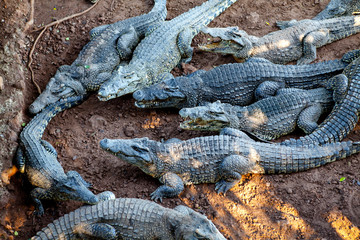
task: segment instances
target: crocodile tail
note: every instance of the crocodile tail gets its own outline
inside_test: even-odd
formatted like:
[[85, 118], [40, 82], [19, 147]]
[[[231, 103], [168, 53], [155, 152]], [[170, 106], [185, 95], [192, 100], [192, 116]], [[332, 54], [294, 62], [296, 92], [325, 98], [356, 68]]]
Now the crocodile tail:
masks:
[[161, 12], [165, 11], [165, 17], [166, 15], [166, 0], [154, 0], [154, 5], [151, 11], [149, 12]]
[[63, 99], [48, 106], [35, 116], [27, 125], [21, 133], [20, 137], [22, 137], [27, 134], [29, 134], [34, 137], [37, 138], [41, 138], [43, 134], [46, 127], [52, 118], [58, 114], [60, 112], [77, 105], [81, 103], [85, 98], [84, 96], [73, 96], [75, 97], [71, 97], [64, 99]]

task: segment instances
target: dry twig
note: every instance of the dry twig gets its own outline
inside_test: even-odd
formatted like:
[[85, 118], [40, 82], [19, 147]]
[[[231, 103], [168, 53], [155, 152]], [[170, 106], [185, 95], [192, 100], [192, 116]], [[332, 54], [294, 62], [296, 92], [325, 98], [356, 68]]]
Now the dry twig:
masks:
[[[43, 34], [48, 28], [52, 26], [57, 25], [64, 21], [80, 16], [88, 12], [96, 6], [101, 0], [98, 0], [96, 3], [89, 8], [79, 13], [74, 14], [58, 20], [48, 24], [44, 26], [34, 30], [34, 31], [38, 31], [42, 29], [42, 30], [35, 40], [33, 45], [29, 53], [28, 65], [27, 65], [31, 73], [31, 79], [34, 84], [36, 87], [40, 95], [41, 91], [41, 90], [38, 84], [35, 82], [34, 75], [31, 65], [33, 60], [32, 56], [35, 49], [36, 45]], [[31, 10], [33, 13], [34, 6], [33, 2], [35, 1], [33, 0], [31, 0], [31, 4], [32, 10]]]

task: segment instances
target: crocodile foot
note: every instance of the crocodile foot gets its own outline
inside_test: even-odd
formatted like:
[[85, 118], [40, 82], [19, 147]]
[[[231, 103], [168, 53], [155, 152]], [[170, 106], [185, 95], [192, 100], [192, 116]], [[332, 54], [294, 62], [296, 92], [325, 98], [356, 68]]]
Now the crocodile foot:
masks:
[[219, 195], [220, 194], [223, 193], [225, 195], [228, 190], [229, 190], [239, 182], [239, 179], [238, 181], [234, 181], [230, 182], [223, 180], [221, 180], [215, 184], [215, 189]]

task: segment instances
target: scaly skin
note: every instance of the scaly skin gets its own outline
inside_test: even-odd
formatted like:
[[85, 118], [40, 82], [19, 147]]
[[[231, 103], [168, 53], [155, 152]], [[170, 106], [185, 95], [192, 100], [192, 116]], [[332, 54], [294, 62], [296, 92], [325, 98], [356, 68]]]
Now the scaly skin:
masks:
[[295, 65], [282, 65], [274, 64], [265, 59], [255, 58], [251, 58], [243, 64], [228, 64], [217, 67], [209, 71], [199, 71], [187, 77], [179, 77], [159, 83], [137, 91], [133, 95], [136, 101], [136, 106], [142, 108], [157, 107], [155, 108], [170, 107], [180, 108], [200, 106], [208, 102], [214, 102], [218, 100], [224, 103], [243, 106], [248, 105], [254, 102], [256, 98], [262, 98], [274, 95], [277, 90], [285, 86], [306, 89], [311, 89], [324, 85], [329, 78], [339, 73], [348, 64], [348, 60], [337, 60], [299, 66]]
[[155, 0], [155, 5], [149, 13], [120, 21], [112, 24], [100, 26], [95, 28], [90, 31], [91, 39], [89, 43], [84, 46], [77, 59], [70, 66], [64, 65], [59, 68], [54, 77], [51, 78], [45, 89], [35, 101], [29, 106], [29, 111], [34, 114], [40, 112], [44, 107], [61, 99], [71, 96], [82, 96], [91, 91], [97, 91], [103, 83], [109, 79], [116, 66], [126, 64], [130, 58], [133, 50], [138, 43], [144, 36], [147, 29], [153, 25], [165, 20], [167, 14], [166, 5], [166, 0]]
[[220, 193], [225, 193], [240, 181], [242, 175], [249, 173], [289, 173], [308, 170], [345, 157], [360, 151], [360, 142], [344, 142], [312, 147], [290, 147], [254, 141], [241, 131], [229, 128], [224, 128], [220, 135], [194, 138], [184, 141], [177, 139], [171, 139], [164, 143], [153, 141], [147, 138], [127, 139], [104, 139], [99, 142], [101, 147], [123, 160], [138, 167], [144, 172], [155, 178], [158, 178], [163, 185], [150, 195], [155, 201], [164, 197], [175, 197], [183, 191], [184, 185], [204, 183], [216, 183], [215, 189]]
[[263, 99], [245, 107], [235, 106], [218, 101], [204, 106], [200, 106], [192, 108], [182, 108], [179, 113], [185, 121], [180, 124], [180, 128], [194, 130], [219, 131], [225, 127], [229, 127], [244, 131], [263, 140], [272, 140], [292, 132], [297, 125], [307, 134], [311, 133], [317, 126], [317, 122], [322, 113], [330, 111], [333, 106], [332, 92], [322, 88], [310, 90], [304, 90], [293, 88], [285, 88], [279, 90], [276, 96]]
[[[300, 137], [298, 140], [292, 139], [280, 143], [284, 145], [315, 145], [336, 142], [340, 141], [346, 137], [349, 132], [353, 130], [359, 119], [360, 107], [360, 58], [356, 58], [350, 65], [346, 67], [342, 74], [336, 76], [329, 80], [329, 83], [340, 86], [344, 89], [343, 94], [338, 94], [343, 97], [339, 97], [337, 103], [334, 108], [325, 120], [310, 134], [304, 137]], [[360, 49], [355, 51], [360, 52]]]
[[20, 134], [20, 145], [17, 152], [17, 165], [21, 173], [25, 173], [30, 183], [35, 187], [31, 192], [31, 197], [35, 204], [37, 215], [43, 215], [44, 211], [40, 199], [49, 199], [59, 201], [74, 200], [90, 204], [95, 204], [99, 202], [99, 198], [92, 193], [88, 188], [91, 185], [83, 180], [79, 173], [75, 171], [70, 171], [65, 174], [63, 169], [57, 159], [57, 155], [56, 151], [50, 143], [41, 139], [45, 129], [50, 120], [58, 113], [66, 109], [79, 104], [83, 98], [78, 96], [62, 100], [45, 108], [42, 112], [38, 114], [31, 120]]
[[[356, 0], [331, 0], [324, 10], [320, 12], [317, 16], [316, 16], [311, 20], [321, 20], [345, 16], [350, 16], [355, 12], [356, 12], [360, 11], [360, 1]], [[299, 23], [295, 20], [290, 20], [292, 21], [278, 21], [276, 22], [279, 28], [282, 29], [293, 25]]]
[[80, 239], [115, 239], [132, 240], [136, 239], [149, 240], [194, 240], [198, 239], [221, 240], [226, 240], [216, 228], [212, 222], [204, 216], [185, 206], [178, 206], [173, 209], [166, 208], [150, 201], [138, 199], [123, 198], [108, 201], [100, 203], [94, 206], [84, 206], [54, 221], [37, 233], [31, 240]]
[[246, 59], [250, 57], [260, 57], [265, 58], [275, 63], [283, 64], [297, 60], [297, 64], [306, 64], [311, 62], [316, 59], [316, 48], [323, 46], [330, 43], [360, 32], [360, 16], [349, 16], [323, 20], [304, 20], [288, 28], [270, 33], [262, 37], [249, 36], [245, 31], [236, 29], [238, 27], [220, 28], [206, 28], [203, 32], [208, 33], [214, 37], [219, 37], [223, 40], [219, 42], [200, 46], [201, 50], [226, 54], [231, 54], [238, 59]]
[[154, 29], [148, 33], [146, 37], [135, 49], [129, 65], [123, 67], [119, 67], [114, 73], [110, 80], [102, 85], [98, 93], [98, 98], [102, 101], [104, 101], [130, 93], [149, 85], [159, 82], [164, 79], [173, 78], [170, 72], [175, 66], [181, 62], [189, 62], [192, 57], [193, 50], [190, 45], [193, 38], [196, 35], [209, 23], [237, 0], [208, 0], [208, 1], [169, 21], [162, 22]]

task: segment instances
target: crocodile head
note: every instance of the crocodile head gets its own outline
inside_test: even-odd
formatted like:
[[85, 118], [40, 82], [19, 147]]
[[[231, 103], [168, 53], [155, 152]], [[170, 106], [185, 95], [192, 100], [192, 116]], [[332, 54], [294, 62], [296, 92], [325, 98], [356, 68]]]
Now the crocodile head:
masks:
[[102, 139], [100, 142], [100, 147], [105, 150], [113, 154], [123, 160], [129, 163], [138, 167], [143, 171], [148, 174], [152, 176], [156, 176], [156, 168], [154, 162], [155, 156], [153, 152], [153, 147], [158, 142], [150, 140], [146, 137], [142, 138], [128, 139]]
[[233, 108], [231, 104], [222, 103], [219, 101], [212, 103], [210, 103], [204, 106], [200, 106], [192, 108], [184, 108], [179, 111], [180, 116], [185, 119], [179, 126], [184, 129], [195, 130], [220, 131], [222, 128], [229, 127], [232, 122], [237, 121], [233, 119], [236, 118], [236, 113], [233, 112], [232, 108]]
[[351, 6], [355, 5], [358, 0], [340, 0], [336, 1], [330, 1], [329, 3], [324, 10], [319, 13], [314, 19], [317, 20], [327, 19], [332, 18], [339, 17], [345, 14], [346, 14], [347, 10], [346, 8], [347, 6], [349, 11], [347, 12], [351, 13], [352, 11]]
[[175, 211], [179, 212], [182, 216], [179, 217], [179, 219], [169, 219], [170, 223], [175, 230], [175, 239], [192, 240], [202, 239], [217, 240], [225, 240], [226, 238], [222, 235], [211, 221], [205, 216], [201, 214], [196, 212], [190, 208], [185, 206], [180, 205], [174, 208]]
[[226, 28], [207, 28], [202, 32], [210, 34], [213, 37], [219, 38], [219, 40], [215, 40], [209, 44], [199, 45], [199, 49], [205, 51], [226, 54], [230, 54], [237, 58], [241, 61], [249, 57], [249, 52], [253, 45], [252, 44], [247, 33], [242, 30], [240, 30], [236, 27], [230, 27]]
[[30, 105], [29, 109], [30, 113], [35, 114], [39, 112], [48, 105], [53, 103], [61, 99], [67, 98], [73, 96], [82, 96], [86, 94], [86, 91], [79, 80], [83, 74], [80, 68], [74, 68], [67, 65], [62, 65], [57, 71], [54, 77], [51, 78], [47, 85], [45, 90], [40, 94], [34, 102]]
[[186, 81], [185, 77], [180, 77], [173, 79], [169, 79], [142, 89], [135, 92], [133, 94], [134, 99], [136, 100], [135, 105], [140, 108], [157, 108], [172, 107], [176, 107], [180, 106], [187, 100], [185, 95], [182, 91], [178, 83], [182, 80]]
[[100, 101], [105, 101], [125, 95], [133, 92], [141, 88], [145, 87], [145, 82], [148, 76], [140, 70], [133, 70], [127, 66], [119, 66], [117, 70], [115, 70], [109, 80], [102, 84], [98, 92], [98, 97]]
[[96, 204], [99, 202], [99, 198], [91, 192], [88, 188], [90, 184], [84, 181], [80, 175], [80, 174], [75, 171], [70, 171], [66, 174], [67, 178], [62, 181], [57, 183], [54, 188], [55, 190], [55, 199], [60, 201], [73, 200], [82, 202], [88, 204]]

